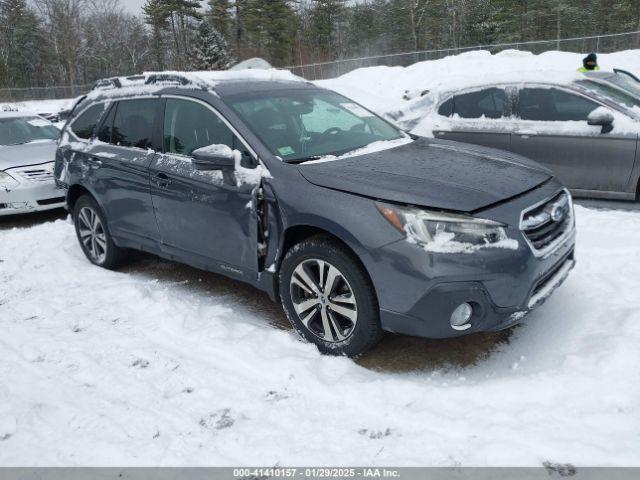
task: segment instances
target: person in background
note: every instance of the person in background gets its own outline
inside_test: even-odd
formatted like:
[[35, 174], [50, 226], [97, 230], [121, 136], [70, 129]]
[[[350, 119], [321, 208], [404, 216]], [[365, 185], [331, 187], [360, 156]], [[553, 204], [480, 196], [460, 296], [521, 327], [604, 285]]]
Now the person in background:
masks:
[[583, 60], [583, 66], [578, 69], [579, 72], [584, 72], [601, 70], [597, 63], [597, 54], [593, 53], [588, 54]]

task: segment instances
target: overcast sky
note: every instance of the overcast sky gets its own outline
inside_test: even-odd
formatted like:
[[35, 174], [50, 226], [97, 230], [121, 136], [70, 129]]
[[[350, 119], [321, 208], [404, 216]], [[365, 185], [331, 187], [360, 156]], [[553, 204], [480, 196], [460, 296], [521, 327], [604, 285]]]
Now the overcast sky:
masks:
[[142, 6], [145, 2], [145, 0], [121, 0], [121, 3], [125, 6], [126, 10], [132, 13], [137, 14], [141, 14], [141, 10]]

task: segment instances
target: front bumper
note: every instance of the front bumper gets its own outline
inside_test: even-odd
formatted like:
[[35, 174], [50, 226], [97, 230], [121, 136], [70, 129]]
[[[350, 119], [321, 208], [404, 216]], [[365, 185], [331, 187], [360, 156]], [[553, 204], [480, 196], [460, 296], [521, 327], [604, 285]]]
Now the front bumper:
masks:
[[[507, 328], [519, 322], [529, 312], [543, 303], [566, 278], [575, 264], [575, 228], [571, 229], [546, 256], [536, 256], [524, 238], [520, 239], [518, 250], [496, 249], [483, 249], [471, 254], [437, 254], [425, 252], [421, 247], [402, 240], [378, 249], [365, 262], [378, 293], [382, 326], [387, 331], [429, 338], [446, 338], [484, 331], [494, 331]], [[548, 186], [489, 212], [484, 212], [487, 218], [497, 219], [507, 223], [507, 219], [545, 196], [551, 195], [559, 189], [557, 184]], [[462, 330], [453, 329], [450, 322], [452, 311], [462, 303], [468, 303], [474, 306], [469, 328]], [[516, 238], [522, 234], [517, 226], [508, 230], [510, 238]]]
[[11, 187], [0, 187], [0, 216], [20, 214], [48, 210], [65, 207], [65, 195], [63, 190], [59, 189], [52, 180], [34, 183], [20, 182], [17, 186]]

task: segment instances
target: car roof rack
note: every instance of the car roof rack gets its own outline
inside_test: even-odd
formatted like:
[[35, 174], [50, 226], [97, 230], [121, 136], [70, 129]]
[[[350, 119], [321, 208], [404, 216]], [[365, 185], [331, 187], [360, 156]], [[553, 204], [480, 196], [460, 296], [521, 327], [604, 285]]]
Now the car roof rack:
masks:
[[97, 80], [94, 84], [93, 89], [108, 88], [121, 88], [122, 85], [120, 79], [117, 77], [108, 78]]
[[184, 76], [178, 74], [168, 73], [155, 73], [147, 76], [146, 79], [145, 84], [148, 85], [160, 83], [176, 83], [182, 85], [188, 85], [193, 83], [190, 79]]
[[191, 85], [202, 89], [207, 90], [210, 86], [205, 83], [195, 80], [185, 75], [181, 75], [176, 73], [164, 73], [160, 72], [141, 75], [136, 75], [125, 77], [112, 77], [99, 80], [95, 82], [93, 89], [104, 89], [121, 88], [134, 85], [160, 85], [165, 84], [183, 86]]

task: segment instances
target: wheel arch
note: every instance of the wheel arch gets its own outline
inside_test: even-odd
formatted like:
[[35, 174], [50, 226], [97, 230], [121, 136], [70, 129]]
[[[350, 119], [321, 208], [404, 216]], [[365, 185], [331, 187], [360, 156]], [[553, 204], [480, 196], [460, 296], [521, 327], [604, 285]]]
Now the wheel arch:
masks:
[[71, 215], [73, 215], [76, 203], [79, 198], [84, 195], [88, 195], [97, 201], [96, 196], [88, 189], [84, 185], [78, 184], [74, 184], [69, 187], [66, 196], [67, 207]]
[[279, 277], [282, 260], [290, 249], [297, 244], [309, 238], [316, 236], [323, 236], [331, 239], [336, 242], [350, 254], [360, 265], [363, 269], [371, 283], [373, 283], [370, 273], [359, 251], [363, 251], [364, 247], [351, 235], [342, 227], [334, 228], [330, 225], [319, 225], [308, 222], [288, 226], [282, 233], [279, 251], [275, 260], [275, 273], [273, 277], [274, 298], [278, 298], [279, 294]]

